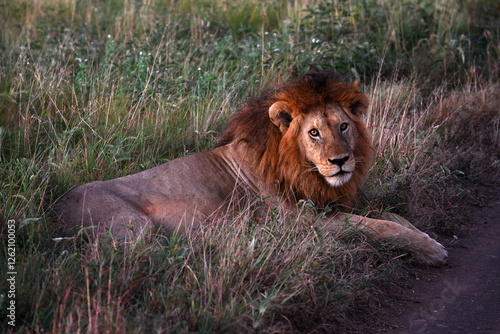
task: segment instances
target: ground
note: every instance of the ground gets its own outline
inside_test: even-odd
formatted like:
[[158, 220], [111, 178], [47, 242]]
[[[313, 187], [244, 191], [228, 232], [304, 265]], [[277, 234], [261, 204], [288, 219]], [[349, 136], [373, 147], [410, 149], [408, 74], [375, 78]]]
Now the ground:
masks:
[[467, 215], [470, 220], [471, 228], [467, 235], [462, 238], [451, 238], [443, 241], [449, 252], [448, 264], [440, 268], [413, 267], [409, 269], [409, 275], [403, 283], [394, 288], [394, 295], [381, 312], [382, 324], [376, 333], [423, 333], [427, 334], [468, 333], [500, 333], [500, 184], [483, 183], [469, 204], [470, 208]]

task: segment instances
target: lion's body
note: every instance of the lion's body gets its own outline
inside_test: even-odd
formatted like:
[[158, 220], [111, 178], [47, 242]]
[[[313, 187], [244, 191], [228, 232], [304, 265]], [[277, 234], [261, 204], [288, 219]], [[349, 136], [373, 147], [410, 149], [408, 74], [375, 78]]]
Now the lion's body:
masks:
[[[108, 181], [85, 184], [71, 191], [59, 201], [58, 210], [65, 225], [87, 227], [101, 225], [109, 229], [114, 235], [122, 238], [147, 231], [155, 224], [165, 224], [170, 231], [180, 231], [220, 217], [229, 209], [241, 207], [254, 195], [279, 197], [288, 211], [295, 212], [298, 199], [310, 200], [320, 207], [335, 203], [348, 207], [352, 205], [357, 189], [371, 167], [373, 151], [368, 133], [361, 118], [369, 103], [365, 94], [357, 90], [357, 84], [351, 84], [331, 70], [304, 75], [297, 80], [274, 89], [262, 97], [250, 101], [231, 117], [214, 150], [177, 159], [143, 172]], [[322, 223], [326, 228], [339, 229], [341, 219], [350, 219], [360, 226], [371, 229], [376, 237], [385, 239], [391, 236], [411, 243], [424, 262], [435, 264], [442, 263], [447, 255], [444, 248], [425, 234], [411, 227], [386, 220], [379, 221], [362, 217], [339, 214], [325, 219]]]
[[59, 207], [78, 206], [71, 210], [63, 209], [63, 221], [72, 224], [77, 221], [82, 222], [84, 226], [96, 226], [102, 223], [111, 230], [114, 235], [121, 237], [131, 236], [135, 232], [139, 232], [156, 224], [166, 224], [171, 231], [178, 229], [183, 230], [186, 224], [202, 222], [223, 206], [226, 201], [231, 195], [236, 185], [235, 178], [220, 154], [226, 148], [198, 154], [187, 156], [139, 173], [107, 181], [98, 181], [83, 185], [68, 193], [60, 202]]

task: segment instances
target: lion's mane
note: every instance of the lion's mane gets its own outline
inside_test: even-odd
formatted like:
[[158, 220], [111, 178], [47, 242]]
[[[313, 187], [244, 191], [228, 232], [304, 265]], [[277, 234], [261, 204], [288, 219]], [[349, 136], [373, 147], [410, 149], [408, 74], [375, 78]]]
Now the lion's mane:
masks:
[[[251, 99], [230, 117], [216, 144], [220, 146], [232, 143], [244, 143], [248, 149], [246, 162], [253, 162], [255, 166], [247, 166], [260, 175], [265, 186], [274, 188], [277, 194], [283, 194], [288, 198], [297, 201], [301, 199], [313, 201], [316, 205], [325, 206], [334, 202], [349, 207], [353, 205], [358, 188], [365, 177], [373, 161], [373, 149], [368, 131], [361, 117], [368, 105], [368, 99], [365, 94], [359, 91], [357, 82], [353, 83], [330, 69], [307, 74], [291, 82], [272, 88], [260, 97]], [[310, 171], [311, 167], [304, 159], [300, 151], [297, 140], [298, 133], [289, 130], [284, 134], [271, 122], [268, 111], [271, 105], [278, 101], [285, 101], [291, 108], [295, 116], [307, 113], [312, 108], [334, 102], [350, 110], [357, 132], [354, 153], [356, 160], [356, 167], [350, 181], [339, 187], [331, 187], [320, 174]]]

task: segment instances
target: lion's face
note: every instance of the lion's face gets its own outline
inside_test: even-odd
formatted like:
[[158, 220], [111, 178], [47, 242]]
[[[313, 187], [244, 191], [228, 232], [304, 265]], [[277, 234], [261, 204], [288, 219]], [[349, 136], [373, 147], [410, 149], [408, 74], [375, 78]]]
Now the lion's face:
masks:
[[[304, 173], [318, 173], [326, 182], [329, 186], [337, 188], [342, 186], [351, 180], [355, 171], [357, 158], [355, 154], [356, 141], [360, 136], [355, 120], [356, 116], [348, 109], [336, 103], [332, 103], [322, 106], [318, 106], [304, 112], [294, 112], [286, 102], [281, 101], [273, 104], [269, 111], [270, 118], [283, 134], [282, 145], [292, 144], [287, 147], [296, 147], [301, 157], [302, 165], [307, 164], [307, 169]], [[287, 149], [287, 154], [292, 154], [293, 150]]]
[[319, 107], [303, 115], [302, 119], [297, 119], [299, 128], [298, 131], [298, 141], [300, 150], [305, 160], [311, 167], [312, 172], [318, 172], [326, 181], [330, 185], [334, 187], [340, 187], [351, 179], [355, 168], [356, 162], [353, 152], [354, 151], [356, 130], [352, 121], [344, 110], [338, 105], [331, 104], [324, 107]]
[[217, 143], [218, 147], [233, 143], [244, 162], [239, 165], [248, 169], [248, 173], [271, 193], [275, 191], [292, 201], [307, 199], [320, 206], [324, 206], [334, 203], [349, 207], [354, 204], [357, 190], [366, 176], [373, 161], [373, 148], [370, 136], [363, 119], [369, 104], [368, 96], [359, 90], [357, 82], [351, 83], [332, 71], [321, 71], [307, 74], [296, 80], [271, 90], [261, 98], [249, 100], [242, 108], [231, 117]]

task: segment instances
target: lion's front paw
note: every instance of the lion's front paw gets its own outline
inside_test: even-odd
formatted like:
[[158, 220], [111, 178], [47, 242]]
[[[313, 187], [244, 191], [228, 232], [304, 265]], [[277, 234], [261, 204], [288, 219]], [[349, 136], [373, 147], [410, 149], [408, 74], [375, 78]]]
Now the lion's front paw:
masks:
[[428, 265], [435, 266], [440, 266], [447, 262], [448, 253], [444, 246], [435, 240], [431, 238], [425, 234], [425, 240], [419, 243], [418, 247], [415, 250], [415, 257], [421, 262]]

